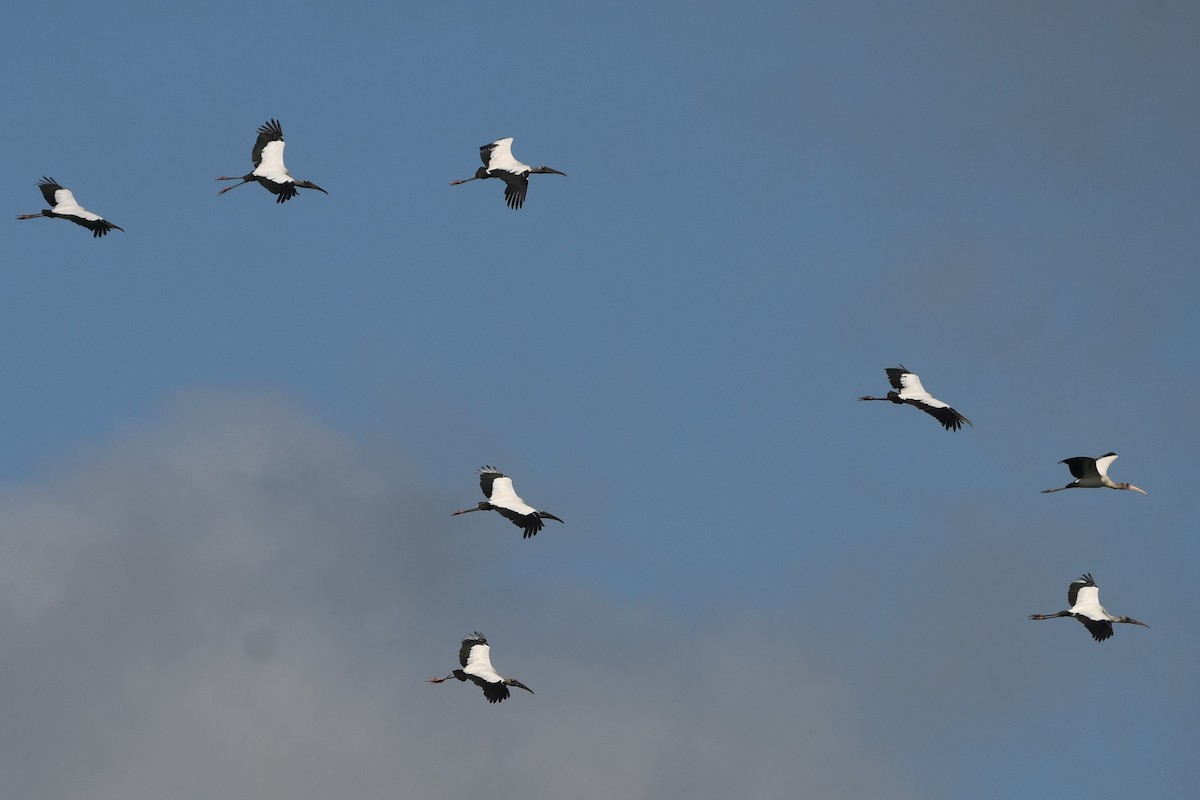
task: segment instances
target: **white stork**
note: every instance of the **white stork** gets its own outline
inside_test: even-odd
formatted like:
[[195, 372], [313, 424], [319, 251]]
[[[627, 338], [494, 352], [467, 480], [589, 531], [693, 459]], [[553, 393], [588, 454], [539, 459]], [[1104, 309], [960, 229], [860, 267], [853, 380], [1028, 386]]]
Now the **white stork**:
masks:
[[17, 219], [22, 220], [46, 217], [65, 219], [92, 230], [93, 237], [98, 238], [104, 236], [114, 229], [124, 232], [124, 229], [81, 207], [75, 199], [71, 191], [64, 188], [51, 178], [43, 177], [38, 185], [47, 203], [53, 205], [53, 209], [44, 209], [40, 213], [20, 215]]
[[461, 669], [456, 669], [444, 678], [432, 678], [427, 681], [431, 683], [441, 683], [453, 677], [463, 682], [470, 680], [480, 687], [489, 703], [498, 703], [510, 697], [509, 686], [514, 686], [533, 693], [531, 689], [515, 679], [502, 677], [492, 667], [489, 656], [490, 646], [482, 633], [475, 632], [462, 640], [459, 655]]
[[1144, 623], [1126, 616], [1115, 616], [1106, 611], [1099, 603], [1099, 589], [1089, 572], [1069, 584], [1068, 597], [1069, 609], [1051, 614], [1030, 614], [1030, 620], [1042, 620], [1063, 617], [1074, 617], [1085, 626], [1097, 642], [1103, 641], [1113, 636], [1113, 623], [1126, 623], [1149, 627]]
[[918, 376], [901, 365], [895, 368], [886, 368], [886, 374], [895, 391], [889, 391], [886, 397], [860, 396], [859, 401], [884, 400], [899, 404], [910, 404], [929, 414], [938, 420], [947, 431], [958, 431], [963, 423], [974, 426], [972, 422], [947, 404], [935, 398], [925, 390]]
[[222, 194], [243, 184], [256, 181], [265, 188], [276, 195], [276, 203], [283, 203], [298, 195], [298, 188], [314, 189], [328, 194], [328, 192], [310, 181], [294, 179], [284, 164], [283, 156], [285, 144], [280, 123], [277, 119], [272, 119], [258, 128], [258, 136], [252, 152], [252, 160], [255, 166], [253, 171], [243, 176], [223, 176], [215, 179], [219, 181], [238, 180], [242, 182], [221, 190], [218, 194]]
[[523, 206], [528, 186], [528, 177], [531, 173], [567, 175], [562, 172], [546, 166], [531, 167], [516, 160], [512, 155], [511, 148], [513, 137], [506, 137], [480, 147], [480, 155], [484, 166], [478, 169], [472, 178], [451, 181], [450, 185], [458, 185], [472, 180], [492, 178], [500, 178], [506, 183], [505, 198], [507, 205], [515, 211]]
[[495, 467], [487, 466], [479, 470], [481, 488], [488, 500], [479, 502], [477, 507], [452, 512], [452, 516], [483, 510], [495, 510], [524, 531], [523, 538], [530, 538], [543, 528], [542, 519], [552, 519], [563, 523], [561, 519], [547, 512], [538, 510], [524, 502], [514, 491], [512, 480]]
[[1042, 490], [1042, 493], [1052, 493], [1066, 489], [1079, 488], [1097, 488], [1104, 487], [1120, 490], [1130, 490], [1144, 494], [1149, 493], [1127, 482], [1117, 483], [1111, 480], [1107, 475], [1107, 470], [1118, 457], [1116, 453], [1110, 452], [1097, 458], [1085, 457], [1074, 457], [1065, 459], [1059, 462], [1067, 465], [1071, 473], [1077, 479], [1062, 487]]

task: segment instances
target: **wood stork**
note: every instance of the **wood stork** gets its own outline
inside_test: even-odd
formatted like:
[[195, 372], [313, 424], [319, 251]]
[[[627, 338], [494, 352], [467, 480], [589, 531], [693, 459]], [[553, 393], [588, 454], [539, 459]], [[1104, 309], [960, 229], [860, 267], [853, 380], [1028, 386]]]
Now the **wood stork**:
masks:
[[1144, 623], [1126, 616], [1115, 616], [1106, 611], [1099, 603], [1099, 589], [1089, 572], [1069, 584], [1068, 597], [1069, 609], [1051, 614], [1030, 614], [1030, 620], [1042, 620], [1063, 617], [1074, 617], [1085, 626], [1097, 642], [1103, 641], [1113, 636], [1113, 623], [1126, 623], [1149, 627]]
[[516, 160], [511, 153], [512, 137], [506, 137], [480, 147], [480, 155], [484, 166], [478, 169], [472, 178], [451, 181], [450, 185], [458, 185], [472, 180], [492, 178], [499, 178], [506, 183], [505, 198], [507, 205], [512, 209], [517, 210], [523, 206], [528, 186], [528, 178], [531, 173], [567, 175], [562, 172], [546, 166], [531, 167]]
[[1111, 480], [1107, 475], [1107, 470], [1118, 457], [1116, 453], [1110, 452], [1097, 458], [1085, 457], [1074, 457], [1065, 459], [1059, 462], [1067, 465], [1071, 473], [1077, 479], [1066, 486], [1042, 490], [1042, 493], [1052, 493], [1066, 489], [1081, 488], [1097, 488], [1104, 487], [1120, 490], [1130, 490], [1145, 494], [1149, 493], [1127, 482], [1117, 483]]
[[238, 180], [242, 182], [221, 190], [218, 194], [222, 194], [246, 183], [257, 182], [275, 195], [277, 203], [283, 203], [298, 195], [298, 188], [314, 189], [329, 194], [326, 190], [307, 180], [295, 180], [284, 164], [283, 156], [285, 145], [281, 126], [278, 120], [272, 119], [258, 128], [258, 136], [252, 151], [252, 160], [255, 166], [253, 171], [243, 176], [223, 176], [215, 179], [219, 181]]
[[495, 510], [524, 531], [523, 538], [530, 538], [543, 528], [543, 519], [552, 519], [563, 523], [561, 519], [547, 512], [538, 510], [524, 502], [514, 491], [512, 480], [495, 467], [487, 466], [479, 470], [481, 488], [488, 500], [479, 502], [477, 507], [465, 509], [453, 512], [452, 516], [483, 510]]
[[972, 422], [947, 404], [931, 396], [924, 388], [918, 376], [901, 365], [895, 368], [887, 368], [886, 372], [889, 380], [895, 391], [889, 391], [886, 397], [860, 396], [859, 400], [867, 401], [874, 400], [884, 400], [899, 404], [910, 404], [926, 412], [938, 420], [947, 431], [958, 431], [963, 423], [974, 426]]
[[510, 694], [508, 687], [513, 686], [523, 689], [533, 694], [532, 690], [517, 680], [500, 676], [494, 669], [490, 661], [490, 646], [482, 633], [475, 632], [463, 639], [459, 654], [461, 669], [456, 669], [444, 678], [432, 678], [427, 681], [431, 683], [442, 683], [453, 677], [462, 682], [470, 680], [480, 687], [489, 703], [498, 703], [508, 698]]
[[81, 207], [76, 201], [72, 192], [64, 188], [53, 179], [48, 177], [43, 177], [38, 185], [47, 203], [53, 205], [53, 209], [43, 209], [40, 213], [20, 215], [17, 219], [22, 220], [46, 217], [65, 219], [92, 230], [93, 237], [98, 238], [104, 236], [114, 229], [124, 232], [124, 229]]

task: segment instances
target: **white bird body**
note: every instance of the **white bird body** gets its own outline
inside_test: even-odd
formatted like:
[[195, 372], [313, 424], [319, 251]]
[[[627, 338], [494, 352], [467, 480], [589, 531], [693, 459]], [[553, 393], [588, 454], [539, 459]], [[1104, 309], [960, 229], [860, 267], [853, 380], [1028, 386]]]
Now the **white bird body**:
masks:
[[1125, 623], [1148, 627], [1146, 624], [1126, 616], [1116, 616], [1109, 613], [1099, 602], [1099, 589], [1089, 572], [1071, 583], [1068, 589], [1068, 599], [1069, 609], [1051, 614], [1034, 614], [1029, 617], [1033, 620], [1042, 620], [1063, 617], [1073, 617], [1082, 623], [1097, 642], [1103, 641], [1113, 636], [1113, 623]]
[[285, 146], [281, 125], [278, 120], [272, 119], [258, 128], [258, 135], [252, 151], [252, 161], [255, 167], [253, 171], [242, 176], [223, 176], [215, 179], [219, 181], [230, 180], [239, 180], [241, 182], [221, 190], [219, 195], [246, 183], [257, 182], [269, 191], [276, 195], [276, 203], [282, 203], [298, 195], [298, 188], [314, 189], [329, 194], [326, 190], [307, 180], [294, 179], [284, 163], [283, 157]]
[[65, 219], [92, 230], [94, 238], [102, 237], [114, 229], [123, 231], [123, 229], [79, 205], [71, 191], [64, 188], [51, 178], [44, 176], [38, 185], [47, 203], [53, 206], [36, 214], [19, 215], [16, 219], [31, 219], [44, 217]]
[[1114, 482], [1107, 474], [1107, 470], [1118, 457], [1116, 453], [1110, 452], [1100, 457], [1071, 457], [1058, 462], [1067, 465], [1075, 480], [1066, 486], [1042, 490], [1042, 493], [1051, 493], [1074, 488], [1107, 488], [1119, 490], [1129, 490], [1144, 494], [1149, 493], [1127, 482]]
[[530, 538], [543, 528], [543, 519], [552, 519], [563, 523], [561, 519], [552, 514], [537, 509], [525, 502], [515, 492], [511, 479], [495, 467], [487, 466], [479, 470], [481, 490], [489, 500], [479, 502], [477, 507], [465, 509], [453, 512], [452, 516], [483, 510], [495, 510], [524, 531], [523, 538]]
[[501, 702], [510, 696], [509, 686], [514, 686], [525, 690], [533, 694], [532, 690], [517, 680], [503, 677], [496, 672], [490, 661], [490, 646], [482, 633], [476, 631], [462, 640], [459, 655], [460, 669], [456, 669], [444, 678], [431, 678], [428, 682], [441, 683], [451, 678], [457, 678], [460, 682], [471, 681], [481, 688], [489, 703]]
[[917, 374], [908, 371], [903, 365], [885, 370], [894, 391], [890, 391], [885, 397], [860, 396], [859, 400], [884, 400], [899, 404], [909, 404], [921, 409], [935, 418], [949, 431], [960, 429], [963, 423], [973, 426], [973, 423], [946, 403], [934, 397], [925, 390]]
[[511, 151], [513, 137], [506, 137], [480, 147], [480, 156], [484, 166], [477, 169], [475, 177], [452, 181], [450, 185], [456, 185], [470, 181], [492, 178], [498, 178], [506, 182], [505, 199], [508, 206], [516, 211], [523, 206], [528, 186], [528, 178], [530, 174], [557, 174], [566, 176], [564, 172], [545, 166], [532, 167], [516, 160]]

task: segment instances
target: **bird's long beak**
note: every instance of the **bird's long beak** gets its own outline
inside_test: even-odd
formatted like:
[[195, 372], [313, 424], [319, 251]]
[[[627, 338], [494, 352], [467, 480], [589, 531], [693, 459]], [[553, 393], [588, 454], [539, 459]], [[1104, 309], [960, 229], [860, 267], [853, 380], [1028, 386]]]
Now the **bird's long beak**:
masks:
[[16, 217], [16, 219], [21, 220], [25, 220], [29, 219], [40, 218], [44, 216], [40, 214], [24, 214]]
[[1140, 626], [1150, 628], [1147, 624], [1133, 619], [1129, 619], [1128, 622], [1132, 624], [1135, 624]]
[[471, 508], [459, 510], [452, 513], [452, 516], [458, 515], [475, 511], [479, 510], [478, 506], [474, 508]]
[[479, 179], [474, 176], [466, 179], [462, 179], [451, 181], [449, 185], [457, 185], [474, 180]]
[[565, 524], [565, 522], [556, 516], [547, 512], [541, 511], [537, 513], [541, 518], [546, 519], [551, 519], [559, 522]]
[[1128, 485], [1128, 489], [1148, 496], [1148, 492], [1131, 484]]
[[512, 686], [520, 688], [525, 690], [533, 694], [533, 691], [523, 684], [513, 679], [509, 679], [508, 683]]

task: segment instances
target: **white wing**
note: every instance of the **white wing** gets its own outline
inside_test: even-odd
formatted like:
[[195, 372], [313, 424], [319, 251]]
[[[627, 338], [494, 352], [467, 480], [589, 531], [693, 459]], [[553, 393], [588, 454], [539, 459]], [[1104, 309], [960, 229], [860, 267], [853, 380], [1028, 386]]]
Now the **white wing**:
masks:
[[496, 673], [490, 662], [490, 646], [486, 644], [477, 644], [472, 647], [468, 656], [467, 664], [464, 670], [465, 674], [476, 676], [488, 682], [499, 682], [503, 679]]
[[1102, 613], [1095, 612], [1104, 612], [1098, 600], [1099, 590], [1098, 586], [1085, 586], [1080, 588], [1076, 598], [1076, 602], [1070, 611], [1097, 619], [1101, 619], [1105, 618]]
[[1116, 454], [1111, 454], [1095, 460], [1095, 467], [1100, 476], [1107, 476], [1107, 470], [1118, 457]]
[[535, 509], [524, 502], [514, 491], [511, 478], [504, 476], [493, 479], [489, 501], [493, 505], [508, 509], [523, 515], [535, 513]]
[[285, 142], [281, 140], [275, 140], [267, 143], [262, 149], [260, 162], [253, 172], [255, 176], [263, 177], [278, 183], [285, 183], [294, 182], [284, 164], [283, 155], [285, 146]]
[[102, 220], [101, 216], [88, 211], [79, 205], [75, 199], [71, 191], [66, 189], [60, 189], [55, 191], [54, 195], [56, 204], [53, 210], [55, 213], [74, 216], [91, 221]]
[[918, 376], [913, 373], [902, 373], [900, 380], [902, 388], [900, 394], [901, 398], [914, 400], [934, 408], [949, 408], [947, 404], [935, 398], [925, 390]]
[[511, 153], [511, 147], [514, 137], [508, 137], [493, 142], [488, 165], [488, 170], [501, 170], [517, 174], [529, 171], [529, 166], [517, 161]]

